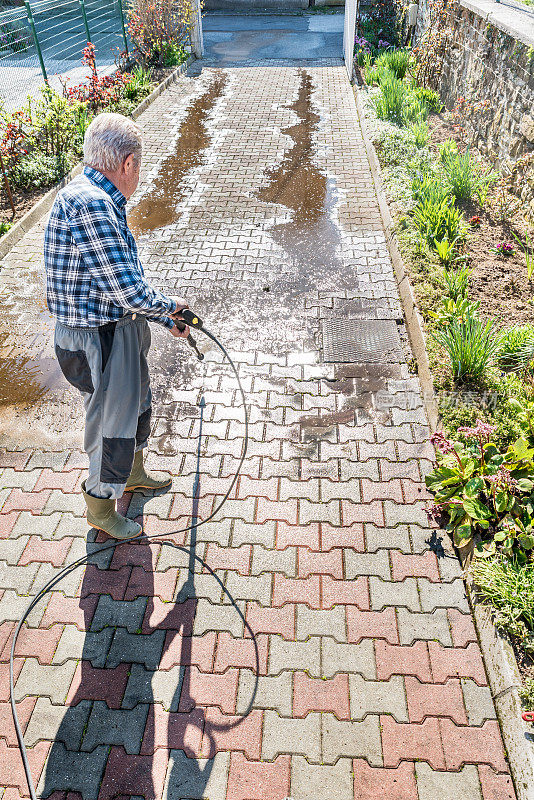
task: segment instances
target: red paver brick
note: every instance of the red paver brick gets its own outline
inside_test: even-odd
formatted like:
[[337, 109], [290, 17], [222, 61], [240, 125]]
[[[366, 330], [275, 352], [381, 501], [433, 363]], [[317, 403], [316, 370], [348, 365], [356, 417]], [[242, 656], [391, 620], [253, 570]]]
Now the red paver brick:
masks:
[[[172, 505], [168, 517], [170, 520], [174, 520], [174, 528], [181, 528], [190, 523], [192, 511], [192, 502], [191, 497], [181, 493], [174, 493]], [[196, 512], [199, 520], [204, 519], [210, 515], [214, 507], [215, 498], [211, 495], [207, 495], [202, 497], [198, 498]]]
[[[114, 549], [109, 570], [118, 570], [122, 567], [134, 565], [145, 569], [148, 573], [154, 571], [161, 549], [161, 545], [158, 541], [149, 543], [141, 538], [137, 543], [133, 541], [125, 543]], [[103, 542], [109, 542], [109, 538], [104, 534]]]
[[410, 760], [427, 761], [433, 769], [444, 770], [446, 766], [437, 718], [427, 718], [422, 724], [398, 723], [390, 715], [382, 715], [380, 719], [382, 731], [382, 744], [385, 767], [396, 767], [401, 761]]
[[372, 767], [363, 759], [355, 759], [353, 763], [354, 775], [354, 800], [374, 800], [378, 797], [383, 797], [389, 800], [418, 800], [418, 796], [415, 777], [414, 764], [408, 761], [402, 762], [397, 768], [384, 768]]
[[[50, 664], [60, 638], [64, 627], [62, 624], [57, 623], [48, 628], [30, 628], [23, 626], [19, 633], [15, 650], [17, 656], [32, 657], [37, 657], [41, 665]], [[14, 633], [14, 625], [7, 643], [6, 643], [2, 652], [2, 657], [8, 659], [11, 647], [12, 634]]]
[[394, 674], [418, 676], [420, 682], [432, 683], [432, 678], [427, 646], [427, 642], [419, 641], [410, 646], [394, 645], [378, 639], [375, 643], [375, 650], [377, 670], [377, 676], [379, 680], [387, 680]]
[[45, 467], [41, 472], [33, 491], [38, 492], [44, 489], [59, 489], [66, 493], [73, 493], [78, 487], [78, 482], [82, 471], [73, 469], [69, 471], [54, 471]]
[[[252, 668], [255, 672], [257, 667], [256, 660], [256, 653], [254, 645], [254, 640], [250, 638], [235, 638], [228, 632], [220, 632], [218, 635], [218, 642], [216, 651], [215, 666], [215, 672], [223, 672], [229, 667]], [[268, 649], [268, 635], [257, 635], [256, 640], [258, 648], [260, 674], [266, 674], [267, 669]]]
[[385, 523], [382, 502], [376, 500], [369, 503], [362, 503], [358, 504], [352, 503], [346, 500], [341, 500], [341, 516], [343, 526], [350, 525], [354, 523], [372, 523], [380, 527], [384, 527]]
[[23, 470], [32, 452], [28, 450], [22, 451], [10, 451], [3, 448], [0, 452], [0, 463], [3, 468], [12, 468], [19, 471]]
[[44, 490], [40, 492], [25, 492], [18, 488], [13, 488], [1, 510], [3, 514], [7, 513], [13, 510], [20, 511], [26, 510], [36, 513], [41, 513], [51, 494], [51, 490]]
[[216, 643], [216, 634], [213, 630], [201, 636], [183, 636], [180, 632], [168, 631], [166, 635], [162, 658], [158, 670], [168, 670], [177, 665], [195, 665], [203, 672], [212, 672]]
[[[279, 608], [264, 607], [254, 601], [247, 602], [246, 619], [252, 630], [256, 634], [262, 633], [271, 634], [279, 634], [289, 641], [295, 639], [295, 605], [287, 603], [283, 606]], [[245, 636], [250, 636], [249, 632], [246, 629]]]
[[397, 550], [391, 551], [392, 571], [392, 577], [394, 581], [401, 581], [408, 576], [417, 577], [426, 577], [431, 581], [438, 582], [440, 579], [436, 555], [433, 551], [428, 551], [421, 555], [413, 555], [405, 554]]
[[99, 793], [99, 800], [111, 800], [120, 796], [143, 796], [147, 798], [161, 797], [163, 793], [164, 782], [168, 764], [168, 752], [164, 749], [157, 749], [154, 754], [146, 755], [128, 755], [122, 747], [113, 746], [110, 751]]
[[[17, 746], [17, 738], [13, 721], [11, 706], [10, 702], [0, 702], [0, 739], [7, 741], [8, 746]], [[32, 712], [37, 701], [37, 697], [27, 697], [17, 703], [17, 712], [22, 732], [24, 733]]]
[[435, 641], [428, 642], [433, 678], [435, 682], [442, 683], [449, 677], [471, 677], [480, 685], [487, 685], [486, 677], [480, 649], [478, 643], [473, 643], [464, 648], [456, 648], [446, 647]]
[[481, 727], [467, 726], [458, 726], [448, 719], [440, 719], [439, 723], [441, 731], [447, 769], [458, 770], [465, 763], [487, 763], [499, 772], [508, 772], [498, 721], [487, 719]]
[[26, 565], [35, 562], [40, 562], [51, 563], [53, 566], [58, 567], [63, 565], [70, 549], [73, 539], [68, 537], [52, 541], [44, 540], [38, 536], [31, 536], [18, 562], [20, 566]]
[[89, 564], [86, 568], [80, 593], [82, 599], [92, 595], [110, 595], [114, 600], [119, 601], [125, 599], [135, 599], [133, 598], [126, 598], [125, 594], [132, 570], [130, 566], [125, 566], [117, 570], [101, 570], [93, 564]]
[[516, 796], [512, 780], [510, 774], [504, 773], [497, 773], [490, 767], [486, 765], [478, 765], [478, 771], [484, 800], [516, 800]]
[[342, 553], [341, 549], [333, 549], [328, 552], [314, 552], [305, 547], [298, 547], [298, 576], [304, 578], [314, 574], [325, 575], [329, 575], [334, 578], [343, 579], [343, 566]]
[[251, 710], [247, 716], [224, 715], [217, 709], [211, 708], [206, 711], [206, 718], [202, 743], [202, 755], [211, 758], [219, 751], [241, 751], [248, 758], [260, 761], [261, 739], [263, 720], [263, 711], [256, 709]]
[[448, 609], [448, 616], [452, 638], [455, 647], [464, 647], [471, 642], [477, 642], [477, 636], [472, 617], [470, 613], [465, 614], [455, 609]]
[[272, 762], [248, 761], [242, 753], [231, 753], [226, 800], [273, 800], [273, 798], [283, 798], [289, 795], [290, 779], [290, 755], [280, 755]]
[[[6, 621], [0, 624], [0, 660], [6, 660], [9, 656], [9, 650], [11, 646], [11, 639], [16, 626], [16, 622]], [[3, 657], [5, 652], [5, 658]]]
[[89, 628], [98, 600], [99, 595], [92, 595], [81, 600], [80, 598], [66, 597], [60, 592], [53, 592], [42, 619], [41, 627], [49, 627], [58, 621], [64, 624], [73, 624], [83, 631]]
[[414, 481], [407, 479], [402, 479], [401, 481], [404, 498], [404, 502], [410, 504], [421, 500], [426, 501], [431, 500], [432, 496], [423, 483]]
[[12, 511], [8, 513], [4, 513], [4, 510], [0, 515], [0, 539], [8, 538], [11, 532], [20, 513], [19, 511]]
[[184, 686], [188, 686], [189, 695], [182, 690], [179, 707], [179, 711], [186, 712], [191, 711], [194, 707], [215, 706], [219, 707], [223, 713], [231, 714], [235, 713], [239, 670], [232, 668], [221, 674], [211, 674], [201, 673], [197, 667], [187, 667], [184, 679]]
[[109, 708], [119, 710], [128, 680], [128, 672], [130, 667], [127, 663], [122, 663], [114, 669], [94, 668], [89, 661], [83, 661], [78, 664], [68, 693], [66, 706], [76, 705], [80, 700], [101, 700], [106, 702]]
[[373, 481], [367, 478], [361, 479], [362, 499], [362, 503], [370, 503], [371, 501], [388, 499], [401, 503], [403, 502], [401, 483], [399, 479], [393, 479], [386, 481]]
[[314, 576], [304, 579], [294, 579], [275, 573], [274, 578], [274, 582], [272, 606], [277, 607], [283, 606], [284, 603], [305, 603], [312, 609], [320, 609], [320, 580], [319, 576]]
[[284, 549], [289, 546], [306, 546], [313, 550], [320, 550], [319, 523], [312, 523], [305, 525], [289, 525], [282, 521], [277, 522], [276, 543], [276, 549]]
[[196, 709], [188, 713], [168, 712], [159, 704], [153, 704], [150, 708], [140, 752], [144, 755], [148, 755], [154, 752], [157, 748], [180, 749], [184, 751], [188, 757], [195, 758], [200, 757], [202, 736], [204, 725], [204, 710]]
[[460, 725], [467, 725], [468, 721], [463, 700], [463, 694], [459, 680], [452, 679], [443, 684], [429, 684], [421, 683], [416, 677], [406, 676], [405, 681], [409, 718], [410, 722], [422, 722], [425, 717], [447, 716]]
[[370, 608], [368, 578], [365, 576], [359, 576], [352, 580], [335, 580], [328, 576], [321, 576], [322, 606], [326, 610], [338, 604], [353, 605], [364, 611]]
[[305, 672], [294, 672], [293, 713], [296, 718], [304, 718], [309, 711], [316, 711], [333, 712], [338, 719], [350, 719], [348, 675], [339, 673], [332, 678], [324, 680], [320, 678], [310, 678]]
[[220, 569], [227, 569], [236, 571], [243, 575], [250, 575], [251, 545], [248, 544], [235, 548], [222, 547], [215, 543], [210, 543], [208, 547], [206, 560], [210, 567], [215, 570]]
[[329, 523], [320, 523], [321, 539], [321, 550], [326, 551], [336, 547], [344, 547], [351, 548], [358, 552], [365, 552], [364, 535], [363, 523], [355, 523], [348, 525], [345, 520], [344, 526], [340, 527], [334, 526]]
[[[9, 669], [4, 667], [0, 671], [0, 702], [9, 702], [10, 696]], [[14, 682], [15, 684], [21, 671], [25, 659], [15, 657], [13, 667]]]
[[[18, 747], [8, 747], [5, 740], [0, 739], [0, 786], [7, 787], [16, 787], [23, 797], [27, 797], [27, 784], [22, 761]], [[51, 746], [51, 742], [39, 741], [34, 747], [28, 748], [27, 754], [33, 780], [35, 785], [37, 785], [46, 759]]]
[[145, 617], [143, 621], [142, 628], [143, 633], [148, 633], [157, 628], [171, 629], [181, 631], [184, 636], [192, 636], [193, 632], [193, 625], [197, 602], [197, 598], [189, 598], [182, 603], [168, 602], [164, 602], [158, 597], [152, 597], [147, 605]]
[[258, 500], [255, 521], [259, 524], [269, 520], [284, 521], [291, 525], [297, 525], [297, 500], [293, 499], [282, 501], [269, 500], [263, 497], [259, 497]]
[[347, 619], [348, 641], [352, 643], [357, 643], [364, 638], [384, 638], [392, 644], [398, 643], [399, 641], [395, 611], [394, 607], [388, 607], [381, 611], [363, 611], [354, 606], [347, 606]]
[[146, 534], [152, 536], [162, 536], [161, 541], [165, 541], [165, 536], [168, 535], [168, 540], [180, 545], [184, 545], [186, 538], [189, 534], [184, 532], [177, 534], [172, 533], [179, 527], [174, 519], [161, 519], [155, 515], [148, 514], [144, 516], [143, 528]]

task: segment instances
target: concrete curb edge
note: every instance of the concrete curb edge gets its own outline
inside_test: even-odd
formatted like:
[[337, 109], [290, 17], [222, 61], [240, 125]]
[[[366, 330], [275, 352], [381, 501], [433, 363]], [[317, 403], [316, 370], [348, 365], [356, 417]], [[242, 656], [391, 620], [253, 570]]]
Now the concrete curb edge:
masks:
[[[25, 215], [12, 226], [9, 231], [0, 238], [0, 259], [5, 257], [12, 248], [42, 217], [51, 207], [58, 192], [81, 172], [83, 164], [79, 163], [58, 183], [39, 199]], [[156, 86], [154, 90], [133, 110], [131, 116], [135, 121], [171, 83], [175, 82], [189, 67], [195, 59], [193, 55], [188, 59]]]
[[[509, 761], [518, 800], [534, 800], [534, 734], [521, 717], [521, 703], [519, 695], [521, 679], [514, 652], [508, 639], [495, 628], [490, 607], [477, 602], [472, 580], [468, 579], [464, 581], [477, 632], [492, 695]], [[431, 430], [436, 431], [438, 422], [438, 408], [433, 389], [433, 384], [422, 321], [414, 294], [395, 238], [394, 227], [382, 180], [379, 162], [370, 138], [366, 133], [365, 112], [358, 88], [354, 86], [354, 98], [382, 218], [387, 242], [396, 278], [410, 342], [417, 365], [425, 409]]]

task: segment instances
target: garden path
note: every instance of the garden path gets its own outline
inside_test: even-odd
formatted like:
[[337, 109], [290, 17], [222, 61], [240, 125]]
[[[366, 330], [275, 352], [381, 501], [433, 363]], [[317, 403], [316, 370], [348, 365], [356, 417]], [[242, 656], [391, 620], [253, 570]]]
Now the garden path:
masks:
[[[150, 278], [167, 291], [185, 295], [239, 363], [251, 413], [249, 452], [238, 485], [216, 521], [197, 528], [192, 537], [170, 536], [167, 543], [133, 542], [94, 558], [85, 571], [73, 574], [34, 612], [17, 645], [15, 689], [39, 796], [65, 800], [69, 791], [91, 800], [128, 796], [158, 798], [370, 800], [380, 794], [390, 800], [511, 800], [515, 797], [459, 566], [446, 535], [427, 526], [423, 477], [434, 458], [418, 380], [410, 371], [401, 309], [352, 90], [340, 58], [315, 61], [243, 61], [236, 65], [198, 67], [162, 94], [140, 118], [147, 139], [144, 172], [131, 219]], [[64, 564], [94, 548], [94, 535], [88, 535], [80, 489], [85, 463], [80, 444], [82, 425], [78, 399], [64, 388], [53, 368], [49, 320], [38, 293], [43, 223], [34, 227], [5, 259], [0, 291], [12, 304], [2, 342], [2, 372], [21, 390], [4, 394], [2, 409], [0, 580], [0, 782], [2, 800], [28, 796], [8, 706], [7, 660], [14, 624], [31, 594]], [[148, 461], [175, 474], [172, 491], [158, 498], [131, 497], [128, 514], [144, 514], [145, 530], [165, 534], [207, 514], [227, 488], [240, 454], [243, 431], [235, 382], [205, 338], [202, 365], [164, 330], [153, 326], [154, 427]], [[215, 576], [193, 565], [171, 543], [188, 543], [212, 568], [234, 601], [230, 602]], [[255, 685], [255, 649], [243, 616], [256, 636], [260, 673]]]

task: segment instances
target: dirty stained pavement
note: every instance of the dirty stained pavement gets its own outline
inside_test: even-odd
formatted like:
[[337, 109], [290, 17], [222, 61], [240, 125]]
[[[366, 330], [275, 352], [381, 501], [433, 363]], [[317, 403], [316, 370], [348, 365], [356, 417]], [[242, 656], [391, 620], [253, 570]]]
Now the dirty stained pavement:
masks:
[[[130, 205], [130, 219], [148, 275], [162, 290], [185, 296], [238, 362], [250, 409], [249, 448], [242, 475], [216, 521], [198, 526], [224, 494], [241, 453], [243, 426], [235, 380], [210, 342], [198, 334], [206, 361], [199, 363], [185, 346], [153, 324], [154, 425], [148, 461], [174, 473], [173, 489], [160, 497], [126, 496], [121, 505], [132, 516], [143, 515], [146, 532], [162, 534], [163, 541], [131, 543], [93, 557], [86, 569], [73, 574], [32, 613], [15, 655], [15, 690], [40, 798], [66, 799], [73, 792], [87, 800], [123, 797], [165, 798], [370, 800], [380, 793], [392, 800], [515, 798], [457, 559], [443, 533], [428, 528], [423, 479], [433, 458], [418, 380], [408, 369], [409, 352], [399, 300], [352, 90], [340, 58], [313, 60], [245, 61], [196, 65], [156, 100], [140, 118], [146, 140], [142, 182]], [[15, 622], [28, 598], [63, 564], [95, 548], [94, 531], [88, 537], [79, 488], [85, 470], [80, 402], [55, 372], [48, 317], [39, 286], [41, 222], [10, 252], [0, 276], [0, 294], [5, 305], [0, 352], [1, 518], [0, 565], [0, 787], [1, 800], [28, 796], [6, 701], [5, 664]], [[197, 521], [192, 533], [164, 536]], [[195, 562], [192, 553], [206, 560], [213, 573]]]

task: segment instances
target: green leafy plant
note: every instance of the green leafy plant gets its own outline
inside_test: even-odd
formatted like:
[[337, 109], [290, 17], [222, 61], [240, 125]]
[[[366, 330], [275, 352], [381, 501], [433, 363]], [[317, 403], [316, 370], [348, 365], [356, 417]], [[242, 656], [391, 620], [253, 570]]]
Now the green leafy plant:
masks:
[[395, 78], [402, 80], [404, 78], [410, 62], [410, 51], [407, 49], [390, 49], [383, 52], [376, 60], [375, 64], [379, 67], [385, 68], [391, 72]]
[[418, 148], [422, 148], [426, 147], [430, 138], [430, 130], [427, 122], [423, 121], [418, 122], [414, 123], [410, 126], [410, 130], [413, 134], [416, 145]]
[[450, 188], [438, 177], [431, 172], [423, 173], [418, 171], [413, 178], [411, 188], [413, 198], [420, 203], [427, 201], [435, 204], [439, 204], [450, 198]]
[[520, 326], [516, 326], [506, 329], [503, 334], [497, 360], [498, 364], [502, 369], [519, 372], [526, 369], [531, 366], [534, 360], [534, 326], [528, 324]]
[[514, 236], [519, 244], [524, 253], [526, 262], [527, 272], [527, 277], [529, 282], [531, 281], [534, 273], [534, 250], [531, 243], [528, 232], [525, 232], [525, 244], [514, 232]]
[[[523, 686], [519, 689], [519, 693], [523, 706], [527, 710], [534, 711], [534, 678], [527, 678], [524, 679]], [[532, 636], [529, 636], [530, 649], [534, 649], [534, 645], [532, 641]], [[511, 607], [515, 609], [515, 606]]]
[[424, 122], [427, 118], [429, 114], [429, 108], [423, 100], [418, 99], [412, 95], [408, 94], [403, 114], [405, 124], [412, 123]]
[[441, 263], [447, 268], [453, 264], [466, 260], [466, 257], [458, 254], [456, 246], [458, 238], [450, 242], [448, 238], [446, 238], [440, 241], [435, 240], [434, 245], [436, 252]]
[[436, 311], [429, 312], [429, 315], [438, 322], [441, 327], [449, 326], [454, 319], [461, 323], [468, 318], [477, 318], [481, 301], [472, 302], [465, 298], [460, 297], [456, 298], [449, 297], [445, 297]]
[[400, 126], [403, 124], [404, 117], [403, 110], [407, 94], [407, 87], [402, 81], [394, 77], [390, 74], [388, 74], [380, 80], [380, 93], [373, 98], [376, 114], [379, 119], [388, 120]]
[[446, 517], [448, 521], [446, 527], [457, 546], [462, 547], [471, 544], [476, 534], [480, 535], [481, 541], [477, 543], [474, 552], [480, 556], [492, 556], [498, 548], [507, 555], [514, 553], [524, 561], [534, 547], [532, 524], [534, 513], [534, 482], [530, 476], [534, 475], [534, 451], [525, 439], [519, 439], [509, 446], [505, 453], [501, 452], [491, 440], [495, 427], [478, 420], [474, 428], [459, 428], [467, 443], [449, 441], [442, 433], [433, 434], [432, 441], [437, 451], [436, 467], [426, 478], [426, 485], [435, 496], [435, 502], [428, 514], [435, 519]]
[[417, 86], [412, 90], [415, 98], [424, 102], [429, 110], [430, 111], [436, 113], [440, 113], [443, 108], [443, 105], [438, 94], [436, 92], [422, 86]]
[[146, 69], [141, 65], [136, 65], [128, 77], [128, 80], [125, 84], [123, 90], [123, 96], [129, 100], [138, 101], [150, 93], [153, 85], [151, 79], [151, 69]]
[[28, 190], [50, 186], [59, 181], [68, 172], [70, 165], [66, 153], [58, 155], [50, 155], [40, 152], [35, 152], [30, 155], [24, 157], [18, 164], [14, 166], [11, 175], [13, 184], [23, 189]]
[[444, 163], [454, 156], [458, 154], [458, 148], [456, 143], [453, 139], [449, 138], [444, 141], [438, 145], [438, 150], [440, 161]]
[[443, 163], [451, 188], [453, 194], [457, 200], [466, 202], [470, 200], [475, 192], [477, 185], [477, 181], [468, 149], [464, 154], [457, 153], [446, 158]]
[[0, 221], [0, 236], [1, 236], [8, 232], [14, 223], [5, 220], [1, 220], [3, 221]]
[[[491, 605], [496, 611], [496, 622], [498, 627], [525, 643], [530, 643], [530, 650], [533, 646], [532, 635], [534, 631], [534, 562], [524, 563], [519, 558], [505, 559], [500, 554], [486, 560], [477, 560], [473, 562], [470, 571], [480, 597]], [[534, 680], [525, 683], [526, 694], [521, 698], [534, 709]]]
[[495, 320], [484, 321], [477, 316], [469, 314], [462, 318], [453, 317], [447, 325], [432, 332], [431, 336], [445, 349], [450, 361], [452, 374], [456, 382], [475, 382], [481, 379], [489, 365], [494, 361], [500, 346], [500, 338], [497, 333]]
[[414, 210], [413, 215], [414, 223], [421, 236], [431, 247], [435, 245], [435, 241], [441, 241], [446, 238], [450, 241], [457, 239], [463, 235], [462, 216], [458, 208], [450, 203], [450, 199], [446, 197], [438, 203], [431, 200], [421, 200]]
[[448, 269], [444, 270], [443, 278], [448, 296], [454, 301], [465, 299], [467, 296], [469, 285], [469, 279], [472, 271], [467, 267], [463, 267], [458, 269]]

